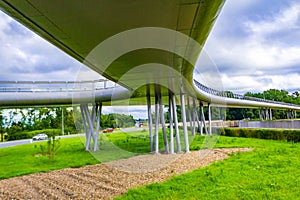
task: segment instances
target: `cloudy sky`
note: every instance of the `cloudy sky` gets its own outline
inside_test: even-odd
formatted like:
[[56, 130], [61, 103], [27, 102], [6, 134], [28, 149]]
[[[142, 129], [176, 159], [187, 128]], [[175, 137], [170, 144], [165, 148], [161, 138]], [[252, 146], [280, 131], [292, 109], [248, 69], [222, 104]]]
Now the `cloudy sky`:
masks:
[[[204, 49], [207, 54], [215, 64], [224, 89], [243, 94], [248, 91], [255, 92], [260, 92], [271, 88], [282, 89], [292, 92], [300, 89], [300, 2], [296, 0], [227, 0], [213, 29], [208, 39]], [[77, 76], [77, 71], [82, 65], [72, 58], [39, 37], [0, 11], [0, 61], [1, 65], [0, 80], [76, 80]]]
[[272, 88], [281, 89], [292, 91], [300, 90], [300, 2], [295, 0], [228, 0], [225, 4], [217, 21], [209, 37], [205, 46], [206, 53], [209, 55], [218, 68], [224, 88], [242, 94], [247, 91], [258, 92]]

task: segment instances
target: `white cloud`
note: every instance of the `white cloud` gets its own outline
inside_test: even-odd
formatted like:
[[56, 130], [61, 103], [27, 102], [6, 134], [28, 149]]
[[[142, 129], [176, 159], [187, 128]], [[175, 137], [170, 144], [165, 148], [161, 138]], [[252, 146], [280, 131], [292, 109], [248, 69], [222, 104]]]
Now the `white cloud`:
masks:
[[80, 63], [76, 61], [37, 35], [33, 33], [17, 22], [13, 20], [4, 13], [0, 12], [0, 55], [1, 67], [0, 80], [69, 80], [73, 80], [76, 73], [80, 66]]
[[255, 37], [260, 36], [264, 36], [278, 32], [290, 30], [298, 30], [299, 26], [298, 22], [300, 13], [300, 4], [294, 4], [289, 7], [280, 11], [280, 12], [264, 20], [257, 22], [250, 21], [246, 22], [245, 23], [245, 24], [255, 36]]
[[264, 75], [259, 72], [256, 75], [252, 76], [233, 76], [229, 77], [228, 75], [224, 74], [222, 76], [222, 81], [225, 87], [225, 90], [234, 91], [237, 93], [241, 94], [245, 94], [247, 92], [262, 92], [271, 89], [281, 89], [289, 91], [295, 91], [300, 90], [299, 79], [300, 81], [300, 74], [294, 74], [284, 75], [286, 74], [278, 75]]
[[[245, 92], [246, 90], [257, 91], [264, 89], [276, 88], [281, 89], [292, 89], [299, 88], [300, 82], [298, 74], [300, 74], [300, 16], [300, 3], [293, 3], [280, 5], [279, 12], [275, 12], [268, 7], [264, 7], [264, 1], [258, 1], [254, 4], [248, 4], [249, 7], [259, 7], [264, 9], [264, 12], [251, 13], [246, 11], [243, 13], [237, 9], [239, 6], [235, 5], [232, 0], [225, 6], [204, 48], [218, 67], [221, 73], [224, 87], [236, 92], [240, 91]], [[245, 11], [247, 9], [240, 5]], [[251, 18], [250, 14], [256, 16]], [[253, 8], [248, 8], [253, 12]], [[233, 11], [230, 7], [234, 7]], [[289, 77], [293, 77], [291, 81]]]

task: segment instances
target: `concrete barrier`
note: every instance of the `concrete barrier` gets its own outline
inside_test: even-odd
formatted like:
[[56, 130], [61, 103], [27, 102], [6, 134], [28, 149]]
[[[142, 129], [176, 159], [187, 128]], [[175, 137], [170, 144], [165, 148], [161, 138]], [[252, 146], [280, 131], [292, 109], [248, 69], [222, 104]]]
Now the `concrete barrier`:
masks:
[[238, 123], [238, 127], [243, 128], [274, 128], [291, 129], [300, 129], [300, 120], [284, 120], [282, 121], [239, 121]]

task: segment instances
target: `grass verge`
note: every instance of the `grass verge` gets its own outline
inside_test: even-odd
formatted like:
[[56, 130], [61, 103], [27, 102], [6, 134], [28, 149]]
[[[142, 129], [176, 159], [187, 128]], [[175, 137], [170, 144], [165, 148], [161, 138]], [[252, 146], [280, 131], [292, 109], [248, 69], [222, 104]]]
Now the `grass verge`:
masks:
[[[225, 161], [215, 163], [210, 166], [196, 170], [192, 172], [175, 177], [163, 183], [157, 183], [135, 189], [129, 191], [117, 199], [136, 199], [140, 198], [147, 199], [254, 199], [297, 199], [300, 194], [299, 185], [300, 187], [300, 144], [269, 140], [221, 136], [211, 141], [216, 141], [214, 147], [220, 148], [237, 147], [255, 147], [254, 151], [240, 154], [231, 157]], [[75, 138], [61, 139], [61, 147], [53, 161], [44, 156], [37, 156], [40, 152], [39, 143], [35, 143], [0, 149], [0, 179], [12, 177], [37, 172], [43, 172], [51, 170], [72, 167], [78, 167], [86, 165], [100, 163], [89, 152], [85, 152], [83, 144], [79, 137]], [[124, 151], [131, 152], [130, 156], [149, 152], [149, 139], [146, 132], [123, 133], [115, 133], [107, 135], [108, 141]], [[191, 150], [195, 150], [203, 148], [205, 137], [196, 136], [190, 146]], [[110, 156], [108, 159], [118, 159]], [[102, 148], [108, 148], [103, 144]]]
[[51, 170], [60, 169], [70, 167], [79, 167], [81, 166], [99, 163], [89, 152], [84, 151], [84, 147], [79, 137], [74, 137], [76, 138], [61, 139], [61, 147], [53, 161], [49, 160], [48, 156], [41, 156], [40, 144], [44, 144], [47, 142], [36, 142], [29, 144], [12, 147], [4, 148], [0, 148], [0, 164], [1, 168], [0, 173], [0, 179], [10, 178], [11, 177], [23, 175], [38, 172], [43, 172]]
[[[207, 167], [198, 169], [192, 172], [175, 177], [165, 182], [151, 184], [143, 187], [130, 190], [125, 194], [117, 199], [137, 199], [143, 197], [143, 199], [298, 199], [300, 194], [299, 185], [300, 187], [300, 161], [299, 157], [300, 151], [300, 144], [269, 140], [227, 137], [221, 136], [215, 146], [220, 148], [229, 147], [255, 147], [255, 151], [240, 154], [231, 157], [225, 161], [218, 162]], [[195, 139], [192, 148], [197, 147], [197, 139]]]

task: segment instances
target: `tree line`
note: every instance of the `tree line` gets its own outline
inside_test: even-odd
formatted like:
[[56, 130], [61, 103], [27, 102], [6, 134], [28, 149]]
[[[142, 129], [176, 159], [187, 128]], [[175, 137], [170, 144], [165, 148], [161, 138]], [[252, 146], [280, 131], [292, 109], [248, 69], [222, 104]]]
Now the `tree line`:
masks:
[[[14, 109], [0, 110], [0, 127], [1, 141], [5, 140], [4, 135], [5, 134], [6, 140], [11, 140], [31, 138], [36, 130], [55, 130], [56, 134], [60, 134], [63, 127], [63, 129], [65, 134], [73, 134], [84, 131], [80, 110], [76, 107], [51, 107], [39, 108], [35, 107], [33, 108], [24, 108]], [[132, 115], [118, 114], [101, 114], [101, 129], [109, 128], [113, 128], [130, 127], [135, 125], [135, 121]]]
[[[300, 93], [297, 91], [290, 93], [288, 91], [275, 89], [271, 89], [260, 93], [255, 93], [247, 92], [244, 96], [254, 97], [262, 99], [271, 100], [281, 102], [289, 103], [293, 104], [300, 105]], [[227, 108], [226, 113], [226, 119], [231, 120], [239, 120], [247, 118], [254, 119], [258, 119], [259, 117], [259, 109], [245, 108]], [[287, 114], [286, 110], [274, 110], [273, 108], [272, 113], [272, 118], [275, 119], [285, 119], [287, 118]]]

